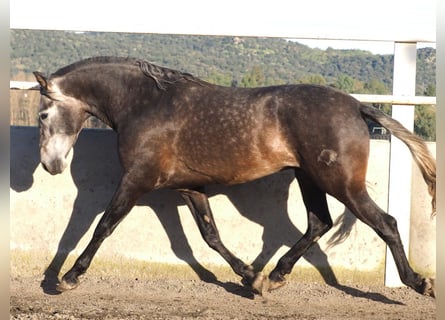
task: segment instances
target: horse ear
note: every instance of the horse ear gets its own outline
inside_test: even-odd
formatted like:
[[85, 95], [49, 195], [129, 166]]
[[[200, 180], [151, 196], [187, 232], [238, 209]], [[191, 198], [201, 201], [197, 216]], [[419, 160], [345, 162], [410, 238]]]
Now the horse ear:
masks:
[[33, 72], [33, 73], [37, 81], [40, 85], [42, 89], [47, 90], [48, 90], [48, 81], [45, 76], [41, 73], [37, 71]]

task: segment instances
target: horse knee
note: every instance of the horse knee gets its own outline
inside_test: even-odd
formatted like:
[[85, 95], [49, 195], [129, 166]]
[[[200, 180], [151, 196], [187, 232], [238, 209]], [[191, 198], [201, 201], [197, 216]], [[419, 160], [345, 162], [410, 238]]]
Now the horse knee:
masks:
[[310, 235], [318, 241], [319, 238], [327, 232], [333, 227], [333, 223], [331, 218], [330, 218], [329, 214], [325, 217], [327, 218], [322, 219], [318, 216], [312, 213], [311, 212], [309, 216], [308, 223], [307, 231], [306, 233]]
[[100, 241], [110, 236], [113, 230], [114, 229], [107, 224], [108, 223], [103, 223], [99, 222], [99, 223], [94, 231], [93, 235], [93, 239]]
[[384, 215], [383, 214], [383, 219], [389, 228], [389, 229], [393, 231], [397, 231], [397, 220], [392, 216], [388, 214]]
[[218, 235], [212, 233], [208, 233], [203, 235], [205, 241], [211, 249], [218, 251], [221, 246], [221, 241]]
[[398, 240], [400, 236], [399, 235], [397, 224], [397, 220], [389, 214], [385, 214], [381, 216], [380, 224], [379, 222], [374, 228], [376, 232], [385, 242], [389, 244], [394, 242]]
[[323, 234], [327, 232], [333, 227], [333, 223], [332, 219], [329, 218], [329, 221], [325, 222], [324, 223]]

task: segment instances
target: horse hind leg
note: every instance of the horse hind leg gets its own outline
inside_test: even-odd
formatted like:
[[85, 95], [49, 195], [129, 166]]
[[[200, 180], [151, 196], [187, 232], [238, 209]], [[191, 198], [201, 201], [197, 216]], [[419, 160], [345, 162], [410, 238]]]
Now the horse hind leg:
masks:
[[364, 187], [362, 190], [349, 192], [349, 197], [346, 201], [348, 208], [362, 221], [372, 228], [385, 242], [389, 247], [394, 259], [401, 281], [409, 287], [422, 294], [435, 297], [435, 279], [423, 278], [412, 269], [408, 262], [398, 230], [396, 219], [379, 208], [369, 196]]
[[309, 248], [319, 240], [321, 236], [325, 234], [332, 227], [333, 223], [329, 211], [326, 198], [326, 193], [317, 186], [309, 176], [302, 171], [297, 169], [296, 175], [307, 211], [308, 220], [306, 233], [303, 236], [284, 256], [280, 258], [276, 266], [272, 271], [266, 280], [266, 284], [263, 284], [261, 289], [269, 291], [276, 289], [282, 286], [286, 283], [285, 279], [285, 275], [290, 274], [293, 267], [300, 257], [304, 255]]

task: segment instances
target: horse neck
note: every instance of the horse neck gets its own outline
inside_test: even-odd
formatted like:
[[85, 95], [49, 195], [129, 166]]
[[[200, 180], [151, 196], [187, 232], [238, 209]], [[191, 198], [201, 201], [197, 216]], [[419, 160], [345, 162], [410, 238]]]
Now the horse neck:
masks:
[[77, 85], [70, 86], [79, 88], [78, 98], [85, 102], [89, 109], [87, 111], [115, 130], [119, 128], [131, 112], [134, 112], [134, 101], [132, 104], [132, 98], [136, 95], [143, 96], [150, 98], [157, 95], [157, 91], [156, 86], [152, 80], [144, 75], [138, 70], [139, 72], [124, 69], [112, 77], [95, 69], [90, 75], [83, 75]]

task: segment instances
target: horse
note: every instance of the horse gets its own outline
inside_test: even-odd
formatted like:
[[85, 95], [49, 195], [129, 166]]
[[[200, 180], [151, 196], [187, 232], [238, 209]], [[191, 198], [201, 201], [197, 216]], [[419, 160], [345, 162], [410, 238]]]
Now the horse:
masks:
[[[260, 295], [283, 286], [297, 260], [333, 226], [326, 199], [327, 193], [340, 201], [358, 218], [374, 230], [391, 249], [402, 283], [422, 294], [435, 297], [435, 279], [422, 277], [412, 269], [405, 254], [395, 219], [376, 205], [367, 192], [365, 179], [369, 152], [369, 132], [366, 120], [377, 122], [406, 144], [421, 172], [430, 193], [434, 213], [436, 194], [436, 165], [423, 140], [406, 129], [398, 122], [374, 107], [361, 103], [350, 95], [331, 87], [307, 84], [283, 85], [253, 88], [224, 87], [212, 84], [187, 73], [155, 65], [142, 59], [113, 57], [93, 57], [70, 64], [47, 77], [38, 71], [34, 72], [41, 95], [39, 110], [40, 150], [40, 161], [44, 169], [53, 175], [62, 173], [68, 163], [67, 157], [76, 141], [85, 121], [91, 116], [95, 116], [117, 132], [118, 153], [123, 175], [111, 200], [99, 222], [88, 245], [58, 283], [57, 290], [62, 292], [76, 288], [79, 284], [79, 277], [86, 272], [94, 256], [102, 243], [126, 216], [141, 196], [153, 190], [167, 188], [178, 191], [190, 210], [206, 243], [223, 257], [248, 289]], [[307, 214], [307, 229], [303, 236], [283, 255], [268, 276], [239, 259], [222, 243], [204, 187], [213, 184], [233, 185], [248, 182], [285, 169], [292, 169], [299, 184]]]

